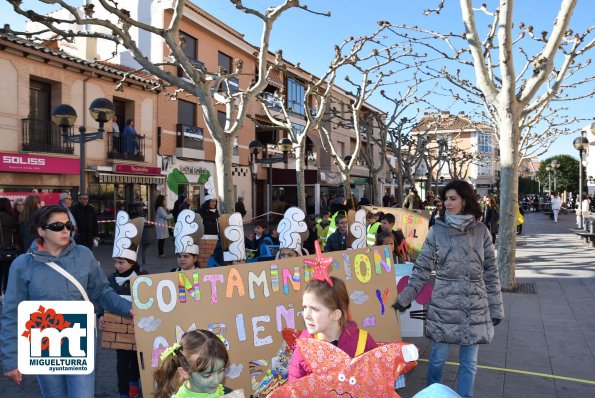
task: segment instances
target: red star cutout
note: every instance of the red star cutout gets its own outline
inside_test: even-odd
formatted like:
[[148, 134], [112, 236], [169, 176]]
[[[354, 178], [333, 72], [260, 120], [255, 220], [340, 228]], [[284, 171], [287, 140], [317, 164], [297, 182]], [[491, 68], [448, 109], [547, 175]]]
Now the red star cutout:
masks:
[[304, 264], [305, 264], [313, 268], [314, 272], [313, 279], [325, 281], [331, 286], [333, 286], [333, 283], [329, 275], [329, 268], [333, 262], [333, 257], [323, 257], [318, 241], [313, 242], [315, 245], [316, 257], [312, 259], [304, 259]]

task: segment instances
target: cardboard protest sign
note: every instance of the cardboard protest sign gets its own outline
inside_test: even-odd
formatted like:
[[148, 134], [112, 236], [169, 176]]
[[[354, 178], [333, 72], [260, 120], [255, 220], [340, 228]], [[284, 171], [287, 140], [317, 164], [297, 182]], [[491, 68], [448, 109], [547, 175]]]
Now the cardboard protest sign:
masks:
[[[258, 384], [270, 362], [283, 342], [282, 328], [305, 329], [301, 313], [302, 296], [305, 285], [312, 278], [313, 270], [302, 261], [315, 256], [309, 256], [181, 272], [136, 276], [132, 282], [132, 300], [135, 312], [135, 334], [144, 396], [152, 397], [153, 372], [159, 364], [159, 356], [169, 346], [179, 340], [184, 332], [194, 328], [208, 329], [223, 336], [230, 354], [230, 364], [226, 370], [225, 384], [232, 388], [243, 388], [248, 397], [253, 386]], [[369, 331], [377, 341], [387, 342], [400, 340], [400, 328], [395, 313], [390, 306], [397, 296], [394, 265], [387, 245], [370, 248], [321, 254], [325, 257], [332, 257], [331, 274], [344, 280], [350, 294], [350, 311], [353, 319], [361, 327]]]
[[409, 247], [409, 253], [412, 260], [415, 260], [420, 252], [428, 232], [428, 226], [431, 212], [424, 210], [410, 210], [401, 208], [366, 206], [362, 206], [363, 209], [374, 213], [381, 212], [385, 214], [390, 213], [394, 215], [396, 220], [395, 224], [395, 228], [400, 228], [403, 232]]

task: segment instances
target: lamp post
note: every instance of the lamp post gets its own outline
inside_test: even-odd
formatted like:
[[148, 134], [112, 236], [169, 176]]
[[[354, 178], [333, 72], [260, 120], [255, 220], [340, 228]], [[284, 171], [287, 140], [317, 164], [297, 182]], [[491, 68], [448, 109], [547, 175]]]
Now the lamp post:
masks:
[[249, 143], [251, 169], [252, 181], [253, 185], [252, 194], [252, 217], [256, 216], [256, 188], [257, 166], [256, 159], [258, 155], [262, 152], [263, 148], [263, 144], [258, 140], [254, 140]]
[[551, 170], [553, 171], [554, 175], [554, 191], [557, 192], [557, 175], [556, 171], [560, 166], [560, 164], [558, 160], [554, 159], [550, 164]]
[[549, 193], [550, 197], [552, 193], [551, 190], [551, 171], [552, 169], [550, 165], [549, 165], [545, 167], [545, 169], [548, 174], [548, 179], [549, 181], [548, 188]]
[[98, 139], [102, 139], [104, 131], [104, 124], [113, 118], [114, 112], [114, 105], [110, 100], [103, 98], [97, 98], [90, 104], [89, 111], [93, 119], [99, 123], [98, 132], [86, 133], [86, 126], [80, 126], [78, 135], [68, 136], [67, 131], [76, 122], [77, 116], [76, 112], [73, 107], [67, 104], [60, 104], [53, 110], [51, 118], [53, 122], [62, 128], [64, 142], [80, 143], [80, 178], [79, 195], [86, 193], [85, 176], [85, 143]]
[[583, 229], [582, 199], [582, 166], [583, 168], [582, 161], [583, 153], [587, 150], [589, 143], [587, 138], [583, 136], [574, 139], [573, 144], [574, 148], [579, 151], [579, 192], [578, 197], [579, 219], [579, 229]]
[[[267, 205], [268, 209], [267, 222], [271, 221], [272, 195], [272, 164], [280, 162], [283, 162], [287, 164], [289, 151], [292, 149], [292, 141], [288, 138], [283, 138], [278, 142], [278, 147], [283, 153], [283, 157], [271, 157], [266, 149], [263, 153], [263, 157], [260, 159], [257, 158], [258, 153], [260, 153], [263, 146], [259, 141], [255, 140], [250, 143], [249, 146], [252, 158], [252, 163], [254, 178], [256, 175], [256, 164], [268, 164], [268, 186]], [[253, 189], [253, 206], [254, 208], [255, 199], [254, 186]]]

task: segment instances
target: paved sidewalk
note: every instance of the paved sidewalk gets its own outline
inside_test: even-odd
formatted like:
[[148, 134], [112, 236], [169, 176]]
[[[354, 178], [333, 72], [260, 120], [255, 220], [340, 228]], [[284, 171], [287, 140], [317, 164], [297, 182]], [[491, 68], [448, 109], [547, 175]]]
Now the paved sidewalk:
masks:
[[[475, 396], [479, 398], [530, 398], [595, 397], [595, 249], [589, 247], [567, 230], [575, 225], [574, 215], [561, 215], [557, 225], [541, 213], [527, 213], [523, 235], [518, 237], [517, 260], [517, 280], [530, 288], [535, 285], [535, 294], [504, 293], [506, 318], [496, 329], [496, 337], [491, 344], [480, 347], [478, 365], [494, 367], [498, 370], [479, 369], [476, 380]], [[96, 398], [117, 397], [115, 366], [115, 351], [98, 348], [97, 355]], [[34, 376], [26, 376], [20, 387], [0, 376], [0, 395], [7, 398], [40, 396]], [[169, 256], [163, 259], [158, 257], [156, 243], [147, 249], [145, 269], [151, 273], [165, 272], [174, 267], [173, 241], [167, 240], [165, 253]], [[420, 361], [419, 366], [408, 376], [407, 387], [398, 392], [404, 398], [411, 397], [425, 386], [427, 364]], [[111, 246], [101, 245], [95, 252], [106, 274], [112, 272]], [[509, 371], [516, 370], [590, 380], [593, 384], [515, 373]], [[424, 338], [408, 339], [417, 344], [423, 360], [429, 357], [429, 341]], [[445, 371], [445, 383], [453, 387], [456, 381], [456, 366], [447, 365]], [[452, 352], [449, 361], [457, 362], [457, 352]]]
[[[504, 293], [504, 301], [506, 318], [495, 329], [495, 337], [492, 343], [480, 347], [478, 365], [499, 368], [494, 370], [479, 368], [476, 378], [475, 396], [481, 398], [538, 398], [595, 397], [595, 249], [589, 247], [567, 229], [576, 228], [574, 215], [561, 215], [557, 224], [541, 213], [527, 213], [523, 233], [518, 238], [516, 275], [518, 282], [529, 288], [535, 285], [535, 294]], [[406, 388], [398, 392], [404, 398], [411, 397], [425, 386], [427, 363], [420, 361], [419, 366], [409, 375]], [[516, 370], [589, 380], [592, 384], [517, 373], [511, 371]], [[455, 389], [457, 365], [446, 365], [444, 383]], [[429, 358], [430, 348], [429, 340], [424, 338], [409, 339], [418, 345], [423, 359]], [[452, 350], [448, 360], [458, 363], [458, 352]]]

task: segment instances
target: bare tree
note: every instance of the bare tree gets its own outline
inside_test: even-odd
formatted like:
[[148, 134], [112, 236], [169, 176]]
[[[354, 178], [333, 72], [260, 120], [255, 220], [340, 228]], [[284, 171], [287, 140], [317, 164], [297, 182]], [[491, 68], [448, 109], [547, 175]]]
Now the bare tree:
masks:
[[[380, 43], [386, 38], [380, 34], [391, 25], [385, 21], [379, 21], [380, 28], [370, 36], [351, 38], [347, 41], [350, 45], [348, 54], [343, 55], [344, 44], [336, 47], [335, 60], [345, 58], [349, 61], [339, 66], [344, 69], [348, 68], [359, 77], [359, 82], [355, 82], [348, 73], [344, 79], [353, 88], [349, 94], [351, 98], [346, 115], [335, 108], [330, 109], [324, 123], [320, 123], [318, 127], [323, 148], [332, 158], [340, 171], [343, 181], [345, 198], [351, 199], [350, 173], [359, 156], [362, 145], [362, 129], [361, 122], [365, 114], [364, 105], [378, 88], [383, 86], [386, 78], [395, 74], [412, 68], [414, 62], [409, 62], [418, 56], [412, 53], [407, 45], [394, 44], [386, 46]], [[348, 127], [355, 131], [355, 145], [348, 155], [343, 154], [343, 159], [337, 152], [333, 138], [333, 130], [338, 127]], [[391, 66], [398, 65], [397, 70], [387, 68]]]
[[[74, 1], [58, 0], [51, 2], [64, 8], [62, 13], [42, 15], [35, 11], [35, 6], [30, 9], [23, 9], [21, 1], [9, 0], [16, 12], [41, 25], [43, 29], [33, 32], [26, 32], [27, 37], [34, 38], [49, 32], [68, 42], [73, 42], [75, 38], [95, 38], [114, 43], [129, 50], [143, 70], [155, 76], [161, 82], [161, 86], [174, 88], [172, 95], [173, 100], [182, 93], [196, 97], [199, 101], [206, 126], [216, 146], [215, 161], [217, 173], [217, 189], [223, 212], [230, 212], [233, 208], [232, 156], [234, 141], [245, 121], [248, 110], [257, 95], [266, 88], [268, 76], [274, 65], [266, 60], [269, 53], [269, 42], [273, 26], [280, 16], [290, 9], [296, 8], [319, 14], [310, 10], [298, 0], [284, 0], [280, 5], [269, 7], [263, 12], [245, 6], [242, 0], [229, 0], [238, 10], [255, 17], [262, 22], [262, 31], [259, 50], [256, 56], [257, 72], [255, 77], [253, 71], [246, 72], [242, 70], [243, 63], [240, 59], [235, 65], [235, 70], [227, 71], [220, 68], [216, 71], [209, 71], [189, 58], [184, 52], [184, 41], [181, 37], [179, 27], [186, 8], [186, 0], [172, 0], [169, 7], [173, 16], [167, 26], [159, 27], [142, 20], [132, 18], [129, 10], [125, 9], [127, 3], [108, 0], [95, 0], [109, 14], [111, 18], [93, 18], [93, 7], [77, 7], [73, 5]], [[146, 32], [162, 41], [168, 52], [165, 62], [153, 62], [147, 58], [134, 39], [134, 33], [137, 29]], [[249, 87], [234, 89], [231, 81], [246, 73], [254, 77], [254, 82]], [[217, 106], [225, 106], [226, 117], [224, 125], [220, 124], [217, 117]], [[181, 68], [184, 76], [180, 77], [167, 71], [168, 66]], [[13, 32], [17, 34], [25, 32]]]
[[[568, 100], [573, 93], [577, 93], [579, 86], [591, 85], [594, 79], [592, 69], [586, 70], [591, 61], [578, 62], [595, 44], [593, 37], [594, 26], [590, 26], [583, 32], [574, 32], [569, 26], [577, 0], [560, 0], [560, 7], [551, 32], [544, 31], [537, 33], [533, 27], [520, 22], [515, 25], [513, 19], [514, 1], [500, 0], [496, 11], [489, 11], [486, 3], [474, 10], [471, 0], [460, 0], [461, 15], [466, 30], [462, 34], [438, 32], [428, 29], [402, 25], [394, 28], [394, 32], [401, 37], [407, 37], [420, 48], [435, 55], [434, 59], [447, 64], [440, 71], [441, 76], [464, 93], [478, 94], [489, 118], [493, 121], [499, 139], [501, 170], [500, 235], [498, 255], [501, 283], [504, 288], [515, 288], [516, 219], [518, 203], [518, 177], [517, 172], [520, 156], [522, 132], [543, 117], [556, 100]], [[480, 36], [476, 17], [491, 19], [482, 39]], [[442, 0], [435, 9], [424, 11], [428, 15], [440, 12], [446, 2]], [[528, 42], [528, 48], [537, 48], [533, 55], [529, 55], [521, 43]], [[592, 87], [574, 97], [593, 96]], [[473, 71], [474, 78], [465, 78], [467, 71]], [[516, 68], [515, 64], [521, 64], [520, 70]]]

